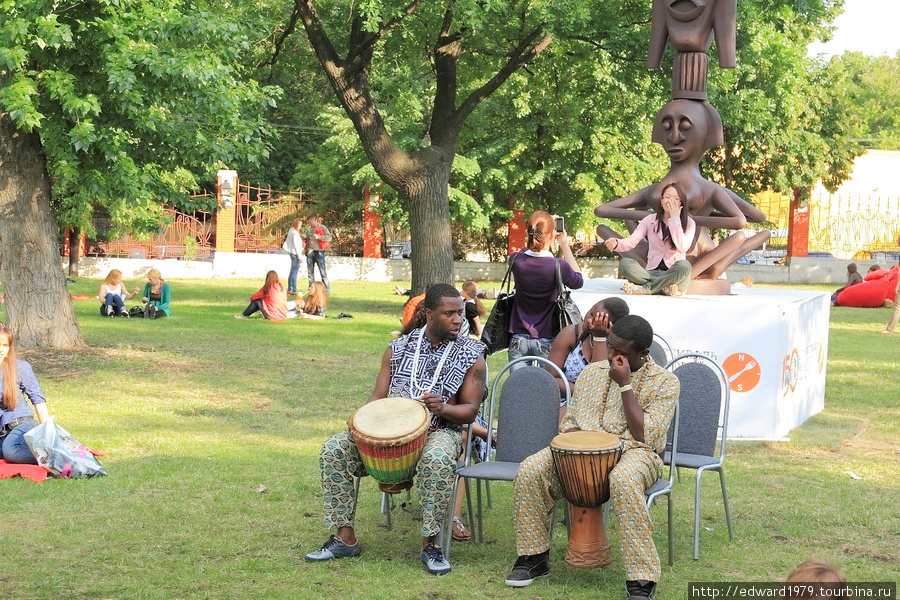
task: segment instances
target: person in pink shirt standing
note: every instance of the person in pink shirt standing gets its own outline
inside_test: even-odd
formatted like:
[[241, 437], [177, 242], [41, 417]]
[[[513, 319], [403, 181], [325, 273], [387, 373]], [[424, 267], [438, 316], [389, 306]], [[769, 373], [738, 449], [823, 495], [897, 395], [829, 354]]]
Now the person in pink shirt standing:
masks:
[[646, 238], [649, 246], [646, 268], [633, 258], [623, 258], [618, 265], [621, 276], [627, 280], [622, 289], [629, 294], [664, 294], [672, 296], [684, 295], [691, 280], [691, 265], [686, 259], [686, 253], [690, 250], [696, 229], [695, 223], [683, 206], [684, 195], [677, 184], [671, 183], [663, 187], [659, 211], [643, 218], [632, 234], [623, 239], [609, 238], [604, 243], [608, 249], [621, 253], [631, 250]]

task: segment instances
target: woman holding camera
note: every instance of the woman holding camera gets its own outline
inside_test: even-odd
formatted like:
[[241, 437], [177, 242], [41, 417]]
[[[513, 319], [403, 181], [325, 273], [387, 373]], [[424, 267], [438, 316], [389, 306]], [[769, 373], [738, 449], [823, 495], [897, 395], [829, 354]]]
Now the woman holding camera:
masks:
[[[559, 332], [555, 330], [556, 302], [559, 292], [559, 285], [556, 279], [556, 266], [559, 261], [562, 283], [570, 289], [580, 289], [583, 285], [583, 278], [574, 256], [569, 246], [561, 217], [557, 228], [553, 216], [544, 211], [535, 211], [529, 218], [527, 224], [527, 248], [509, 257], [517, 295], [510, 318], [510, 330], [509, 361], [525, 356], [548, 357], [553, 337]], [[556, 239], [562, 254], [562, 260], [556, 259], [549, 249]]]

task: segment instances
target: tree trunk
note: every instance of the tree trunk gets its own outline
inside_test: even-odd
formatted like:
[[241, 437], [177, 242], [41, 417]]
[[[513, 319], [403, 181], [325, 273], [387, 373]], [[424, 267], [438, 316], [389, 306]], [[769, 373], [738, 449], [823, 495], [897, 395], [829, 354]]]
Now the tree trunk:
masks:
[[419, 152], [416, 157], [419, 167], [409, 174], [404, 190], [405, 200], [409, 216], [412, 252], [412, 276], [411, 289], [413, 295], [420, 293], [431, 283], [453, 283], [453, 255], [450, 222], [448, 185], [453, 156], [445, 153], [434, 147], [430, 147]]
[[82, 348], [85, 344], [77, 324], [71, 300], [67, 290], [59, 252], [56, 242], [57, 228], [50, 203], [50, 182], [39, 137], [36, 133], [26, 133], [18, 129], [5, 112], [0, 112], [0, 250], [0, 276], [6, 300], [6, 319], [19, 347], [42, 345], [63, 349]]

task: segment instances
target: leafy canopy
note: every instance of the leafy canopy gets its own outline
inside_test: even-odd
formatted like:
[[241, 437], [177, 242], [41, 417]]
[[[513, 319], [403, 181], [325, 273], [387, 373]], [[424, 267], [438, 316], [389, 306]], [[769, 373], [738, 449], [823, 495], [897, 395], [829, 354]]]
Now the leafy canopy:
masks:
[[0, 105], [23, 131], [37, 131], [44, 148], [57, 218], [61, 225], [87, 227], [95, 202], [107, 208], [114, 221], [139, 229], [154, 229], [161, 214], [160, 203], [188, 210], [213, 208], [207, 203], [192, 204], [187, 194], [213, 178], [215, 170], [231, 164], [258, 162], [268, 156], [271, 131], [266, 117], [279, 95], [277, 88], [261, 86], [241, 72], [242, 57], [251, 48], [250, 32], [231, 20], [225, 6], [193, 7], [168, 0], [111, 0], [46, 2], [41, 0], [1, 0], [0, 9], [4, 15], [0, 31]]

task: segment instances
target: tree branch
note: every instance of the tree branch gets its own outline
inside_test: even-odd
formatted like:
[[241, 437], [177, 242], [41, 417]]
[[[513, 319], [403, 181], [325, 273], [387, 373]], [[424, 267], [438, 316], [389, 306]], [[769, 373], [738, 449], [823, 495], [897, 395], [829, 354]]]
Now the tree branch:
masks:
[[[410, 165], [410, 156], [395, 143], [388, 131], [371, 95], [368, 84], [368, 76], [372, 52], [357, 53], [352, 62], [340, 59], [335, 50], [316, 13], [313, 0], [295, 0], [310, 42], [339, 101], [348, 117], [354, 125], [363, 147], [372, 165], [385, 182], [398, 190], [403, 189], [403, 178]], [[354, 23], [355, 38], [368, 39], [357, 27], [360, 23]]]
[[270, 84], [274, 75], [274, 66], [286, 40], [295, 30], [298, 21], [301, 16], [296, 4], [289, 21], [282, 35], [276, 40], [271, 58], [263, 63], [259, 64], [257, 68], [268, 66], [272, 68], [270, 72], [268, 80]]
[[303, 22], [308, 38], [329, 78], [334, 74], [338, 73], [342, 67], [343, 63], [338, 55], [319, 18], [312, 0], [295, 0], [295, 9], [299, 14]]
[[541, 25], [528, 34], [511, 54], [506, 64], [487, 82], [469, 95], [456, 111], [455, 120], [461, 124], [481, 101], [488, 97], [502, 85], [515, 71], [529, 63], [542, 52], [548, 48], [553, 39], [552, 35], [546, 35], [532, 46], [533, 42], [541, 35], [543, 26]]
[[381, 26], [378, 32], [369, 36], [357, 46], [352, 48], [348, 56], [348, 61], [354, 61], [357, 56], [361, 55], [370, 50], [375, 44], [383, 39], [406, 17], [413, 13], [419, 5], [421, 0], [413, 0], [399, 14], [389, 21]]

